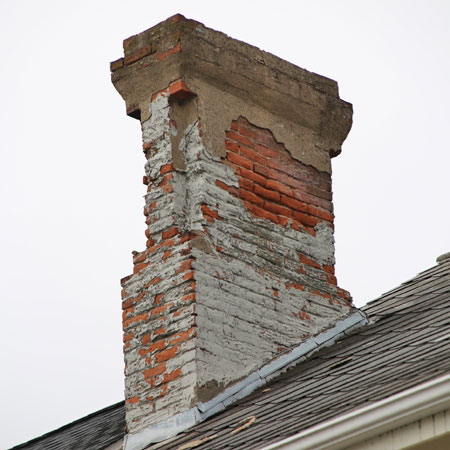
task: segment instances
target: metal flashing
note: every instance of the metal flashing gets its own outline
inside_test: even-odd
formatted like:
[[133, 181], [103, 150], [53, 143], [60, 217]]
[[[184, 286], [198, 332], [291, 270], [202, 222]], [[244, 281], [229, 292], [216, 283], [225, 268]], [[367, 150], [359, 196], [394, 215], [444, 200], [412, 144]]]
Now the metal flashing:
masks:
[[309, 339], [267, 364], [244, 379], [230, 387], [206, 403], [200, 402], [194, 407], [165, 421], [148, 427], [134, 434], [127, 434], [124, 443], [124, 450], [144, 450], [148, 445], [168, 439], [221, 411], [238, 400], [245, 397], [264, 385], [288, 368], [305, 359], [312, 353], [332, 344], [341, 337], [355, 329], [366, 325], [368, 321], [366, 314], [360, 310], [356, 310], [344, 319], [339, 321], [330, 329], [314, 337]]

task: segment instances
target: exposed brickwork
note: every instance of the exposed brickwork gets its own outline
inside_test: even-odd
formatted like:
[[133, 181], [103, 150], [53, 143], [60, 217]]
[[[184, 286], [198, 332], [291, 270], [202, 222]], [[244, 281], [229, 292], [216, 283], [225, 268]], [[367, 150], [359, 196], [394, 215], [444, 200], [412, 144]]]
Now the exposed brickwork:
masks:
[[[134, 274], [122, 280], [122, 295], [126, 388], [127, 423], [130, 431], [143, 426], [148, 422], [149, 412], [157, 415], [167, 407], [185, 409], [188, 405], [182, 395], [177, 398], [176, 391], [187, 389], [193, 391], [195, 376], [193, 381], [196, 328], [195, 323], [195, 284], [190, 277], [193, 259], [189, 244], [194, 235], [178, 227], [175, 208], [174, 169], [171, 159], [170, 134], [176, 131], [167, 114], [160, 116], [155, 112], [151, 120], [158, 121], [160, 134], [144, 141], [143, 147], [147, 160], [144, 182], [148, 185], [145, 206], [147, 249], [133, 256]], [[164, 97], [168, 95], [167, 91], [160, 94]], [[170, 390], [172, 397], [166, 397]]]
[[314, 236], [315, 232], [314, 227], [320, 222], [324, 221], [333, 226], [333, 211], [331, 187], [331, 176], [325, 172], [320, 172], [311, 166], [307, 166], [292, 158], [282, 144], [276, 142], [272, 134], [269, 130], [259, 128], [250, 124], [246, 119], [242, 117], [232, 123], [230, 129], [226, 134], [226, 146], [227, 150], [226, 161], [233, 169], [238, 178], [240, 187], [239, 191], [222, 183], [220, 186], [242, 199], [246, 207], [254, 216], [267, 219], [274, 223], [284, 226], [289, 226], [294, 229], [307, 231]]
[[350, 294], [338, 287], [334, 271], [333, 208], [331, 201], [330, 154], [338, 151], [349, 129], [352, 107], [339, 99], [335, 82], [290, 65], [274, 57], [177, 15], [150, 29], [124, 41], [124, 57], [111, 63], [112, 80], [126, 102], [127, 114], [141, 120], [144, 152], [146, 158], [144, 183], [147, 187], [144, 210], [146, 249], [133, 255], [133, 274], [122, 280], [122, 298], [126, 387], [126, 417], [128, 432], [133, 434], [188, 410], [200, 401], [207, 401], [229, 386], [309, 337], [319, 334], [352, 311]]
[[[147, 249], [134, 255], [134, 274], [123, 281], [123, 316], [126, 386], [127, 423], [131, 431], [166, 418], [170, 412], [187, 410], [193, 402], [210, 398], [234, 380], [241, 378], [277, 354], [313, 335], [347, 313], [350, 305], [347, 293], [337, 288], [335, 279], [332, 235], [333, 223], [330, 176], [293, 159], [283, 145], [276, 142], [270, 131], [256, 127], [243, 118], [233, 121], [225, 136], [226, 156], [218, 162], [201, 143], [201, 122], [199, 118], [184, 130], [177, 130], [175, 121], [170, 116], [169, 96], [176, 101], [195, 100], [185, 82], [178, 81], [152, 96], [150, 120], [143, 123], [143, 149], [147, 159], [144, 181], [148, 185], [145, 206]], [[175, 169], [171, 136], [183, 132], [180, 146], [186, 166], [182, 171]]]
[[330, 176], [292, 158], [283, 145], [276, 142], [271, 131], [252, 125], [243, 117], [231, 123], [225, 139], [226, 155], [222, 160], [224, 167], [213, 169], [204, 161], [204, 171], [199, 174], [202, 164], [197, 165], [197, 173], [202, 179], [203, 194], [201, 208], [205, 222], [202, 227], [216, 253], [212, 255], [195, 253], [194, 267], [197, 286], [198, 364], [198, 384], [204, 387], [208, 397], [208, 385], [223, 386], [235, 379], [284, 350], [325, 328], [350, 310], [351, 298], [347, 292], [337, 288], [334, 274], [333, 213]]

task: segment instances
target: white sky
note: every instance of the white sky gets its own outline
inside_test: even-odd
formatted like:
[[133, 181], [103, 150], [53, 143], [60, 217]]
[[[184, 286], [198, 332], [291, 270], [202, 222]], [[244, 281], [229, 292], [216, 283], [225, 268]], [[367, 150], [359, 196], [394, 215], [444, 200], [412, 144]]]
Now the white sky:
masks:
[[122, 56], [122, 40], [146, 29], [178, 12], [303, 67], [339, 81], [341, 98], [354, 104], [354, 125], [340, 155], [333, 164], [338, 284], [352, 293], [357, 305], [361, 305], [434, 264], [435, 258], [450, 249], [449, 167], [450, 43], [450, 2], [444, 0], [402, 1], [359, 0], [273, 1], [115, 1], [0, 1], [0, 49], [1, 53], [0, 167], [1, 219], [0, 254], [2, 315], [0, 389], [1, 419], [0, 448], [13, 446], [123, 399], [123, 378], [120, 279], [132, 271], [131, 251], [145, 249], [142, 178], [144, 159], [141, 151], [139, 122], [125, 116], [125, 104], [110, 82], [109, 62]]

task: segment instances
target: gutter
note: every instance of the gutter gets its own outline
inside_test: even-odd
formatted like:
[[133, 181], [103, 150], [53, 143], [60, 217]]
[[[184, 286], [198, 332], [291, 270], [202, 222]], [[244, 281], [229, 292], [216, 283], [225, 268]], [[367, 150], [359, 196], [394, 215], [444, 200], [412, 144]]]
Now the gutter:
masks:
[[394, 429], [444, 410], [450, 408], [450, 373], [409, 389], [367, 406], [314, 426], [286, 439], [265, 447], [261, 450], [307, 450], [311, 449], [318, 450], [335, 450], [342, 449]]

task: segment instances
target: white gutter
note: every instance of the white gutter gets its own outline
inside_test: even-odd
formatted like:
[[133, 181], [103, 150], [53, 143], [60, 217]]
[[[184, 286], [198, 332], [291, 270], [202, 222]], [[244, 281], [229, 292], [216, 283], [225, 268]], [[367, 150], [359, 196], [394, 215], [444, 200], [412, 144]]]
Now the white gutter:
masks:
[[351, 412], [317, 425], [288, 438], [263, 448], [262, 450], [307, 450], [311, 449], [318, 450], [333, 450], [342, 449], [401, 426], [444, 410], [450, 408], [450, 373], [409, 389], [368, 406]]

